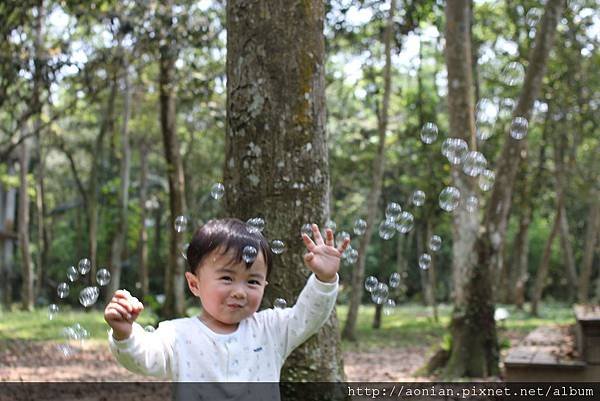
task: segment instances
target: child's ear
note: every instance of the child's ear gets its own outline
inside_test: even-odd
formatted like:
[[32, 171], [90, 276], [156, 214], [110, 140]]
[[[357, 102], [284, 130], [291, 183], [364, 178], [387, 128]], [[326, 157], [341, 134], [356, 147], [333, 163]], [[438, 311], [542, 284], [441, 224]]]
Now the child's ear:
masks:
[[185, 277], [187, 281], [188, 285], [189, 288], [193, 295], [194, 295], [198, 297], [199, 295], [199, 281], [198, 277], [194, 274], [190, 272], [185, 272]]

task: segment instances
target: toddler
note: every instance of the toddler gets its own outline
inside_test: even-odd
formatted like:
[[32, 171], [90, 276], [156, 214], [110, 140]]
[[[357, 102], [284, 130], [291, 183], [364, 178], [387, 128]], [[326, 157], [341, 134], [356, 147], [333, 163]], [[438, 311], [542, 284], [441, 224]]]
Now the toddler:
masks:
[[[249, 231], [245, 223], [237, 219], [210, 220], [194, 234], [187, 251], [188, 270], [185, 275], [190, 291], [201, 301], [202, 311], [199, 316], [163, 321], [154, 332], [147, 332], [135, 321], [143, 309], [143, 305], [124, 290], [117, 291], [106, 308], [104, 316], [111, 329], [109, 335], [110, 349], [121, 364], [133, 372], [184, 382], [279, 382], [281, 368], [289, 354], [312, 335], [325, 323], [334, 307], [338, 288], [338, 272], [341, 256], [351, 240], [346, 240], [336, 248], [331, 230], [327, 229], [323, 240], [317, 225], [312, 225], [313, 240], [305, 234], [301, 235], [308, 252], [304, 256], [304, 263], [312, 272], [295, 305], [284, 309], [268, 309], [258, 312], [272, 265], [272, 254], [267, 241], [261, 233]], [[248, 250], [255, 255], [254, 259], [247, 257]]]

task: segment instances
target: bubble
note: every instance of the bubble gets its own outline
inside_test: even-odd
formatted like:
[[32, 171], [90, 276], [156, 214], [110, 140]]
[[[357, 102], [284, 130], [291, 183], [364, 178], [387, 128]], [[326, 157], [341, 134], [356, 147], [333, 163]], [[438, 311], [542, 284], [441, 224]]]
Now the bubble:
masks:
[[110, 282], [111, 276], [110, 272], [106, 269], [99, 269], [96, 275], [96, 281], [98, 285], [103, 286], [107, 285]]
[[499, 111], [499, 107], [491, 100], [487, 98], [483, 98], [478, 101], [476, 108], [477, 115], [476, 116], [476, 120], [478, 124], [487, 124], [492, 125], [496, 122], [498, 115]]
[[478, 198], [474, 195], [470, 195], [466, 200], [465, 203], [465, 207], [468, 212], [471, 213], [475, 212], [478, 208], [479, 206], [479, 202]]
[[147, 332], [151, 333], [155, 331], [156, 330], [154, 326], [150, 325], [148, 325], [144, 327], [144, 330]]
[[412, 230], [412, 229], [414, 225], [414, 216], [409, 212], [406, 211], [402, 212], [395, 227], [400, 233], [405, 234]]
[[186, 216], [180, 215], [175, 218], [174, 223], [174, 228], [176, 232], [180, 233], [186, 230], [188, 222], [188, 220]]
[[439, 204], [441, 208], [445, 211], [450, 212], [454, 211], [458, 207], [460, 200], [460, 191], [456, 187], [451, 186], [444, 188], [441, 192], [439, 196]]
[[70, 266], [67, 270], [67, 278], [72, 282], [76, 281], [79, 275], [79, 274], [75, 266]]
[[476, 126], [476, 136], [479, 140], [484, 141], [488, 139], [493, 135], [493, 131], [492, 127], [488, 125], [481, 124]]
[[306, 234], [310, 239], [312, 236], [312, 225], [309, 223], [305, 223], [301, 228], [301, 234]]
[[386, 219], [380, 223], [379, 228], [379, 235], [382, 239], [387, 240], [391, 239], [395, 234], [396, 230], [396, 224], [395, 220], [391, 218]]
[[48, 307], [48, 316], [49, 320], [53, 320], [56, 315], [58, 314], [59, 310], [59, 309], [58, 305], [54, 304], [50, 304]]
[[492, 188], [495, 181], [495, 174], [492, 170], [485, 169], [481, 172], [478, 183], [481, 190], [485, 191], [489, 191]]
[[424, 191], [420, 190], [416, 190], [412, 193], [411, 198], [411, 202], [414, 206], [419, 207], [423, 205], [426, 199], [426, 195]]
[[525, 76], [525, 71], [524, 66], [517, 62], [510, 62], [502, 69], [501, 76], [504, 83], [509, 86], [518, 86], [522, 84]]
[[271, 249], [274, 254], [279, 255], [283, 253], [286, 249], [286, 247], [284, 241], [275, 239], [271, 243]]
[[325, 223], [324, 228], [327, 229], [331, 229], [331, 230], [334, 234], [336, 231], [337, 225], [334, 220], [328, 219]]
[[467, 142], [460, 138], [447, 138], [442, 145], [442, 153], [448, 160], [451, 164], [455, 165], [460, 164], [463, 159], [466, 155], [468, 151], [468, 147]]
[[516, 140], [520, 140], [524, 138], [527, 134], [528, 128], [528, 120], [523, 117], [515, 117], [512, 121], [510, 127], [510, 136]]
[[401, 206], [398, 203], [394, 202], [390, 202], [387, 206], [385, 212], [386, 220], [388, 219], [392, 219], [395, 221], [398, 219], [402, 210]]
[[358, 251], [350, 246], [348, 246], [344, 251], [342, 255], [342, 259], [349, 265], [355, 264], [357, 262], [358, 258]]
[[377, 278], [373, 276], [368, 276], [365, 280], [364, 287], [365, 285], [365, 289], [369, 292], [372, 292], [375, 288], [377, 286], [378, 282]]
[[221, 183], [216, 183], [212, 186], [211, 191], [211, 197], [216, 200], [220, 199], [224, 196], [225, 192], [225, 188], [223, 184]]
[[354, 224], [354, 228], [353, 230], [356, 235], [359, 236], [363, 235], [365, 232], [367, 227], [367, 223], [365, 220], [361, 219], [357, 219]]
[[88, 307], [96, 303], [98, 299], [100, 293], [99, 288], [94, 286], [95, 287], [86, 287], [80, 291], [79, 296], [79, 300], [80, 304], [87, 308]]
[[420, 269], [425, 270], [429, 269], [431, 262], [431, 257], [428, 253], [424, 253], [419, 257], [419, 261], [418, 261]]
[[396, 309], [396, 302], [392, 299], [387, 299], [385, 302], [383, 310], [385, 316], [389, 316], [395, 313]]
[[247, 220], [246, 224], [247, 224], [248, 231], [252, 233], [258, 233], [263, 231], [265, 226], [265, 222], [263, 218], [259, 217], [255, 217]]
[[91, 261], [85, 257], [78, 262], [78, 270], [81, 275], [84, 275], [88, 273], [91, 268]]
[[341, 231], [337, 233], [335, 237], [335, 242], [336, 246], [338, 246], [342, 245], [345, 240], [350, 240], [351, 238], [350, 234], [348, 232], [344, 231]]
[[286, 308], [287, 304], [286, 300], [282, 298], [276, 298], [274, 301], [273, 306], [278, 309], [282, 309]]
[[469, 151], [463, 160], [463, 172], [471, 177], [475, 177], [481, 173], [485, 169], [487, 165], [487, 161], [483, 154], [477, 151]]
[[438, 129], [437, 125], [431, 122], [427, 122], [422, 127], [420, 136], [423, 143], [427, 144], [431, 144], [432, 143], [437, 139], [438, 133]]
[[428, 247], [432, 252], [436, 252], [440, 250], [442, 243], [442, 239], [440, 236], [436, 235], [432, 235], [429, 241]]
[[382, 304], [388, 299], [389, 291], [387, 284], [379, 282], [374, 289], [371, 294], [372, 301], [376, 304], [380, 305]]
[[395, 272], [391, 274], [389, 280], [388, 279], [389, 287], [393, 288], [397, 288], [399, 286], [401, 279], [401, 277], [399, 273], [397, 272]]
[[243, 248], [242, 257], [245, 263], [250, 264], [254, 262], [257, 256], [258, 252], [256, 248], [250, 245], [248, 245]]
[[58, 352], [62, 355], [67, 358], [69, 358], [75, 354], [75, 350], [68, 344], [58, 344], [56, 347]]
[[542, 10], [539, 8], [531, 8], [527, 13], [525, 17], [526, 24], [531, 28], [535, 28], [537, 25], [543, 14]]
[[57, 286], [57, 293], [58, 297], [62, 299], [66, 298], [69, 294], [69, 286], [67, 283], [63, 282]]
[[498, 118], [502, 120], [507, 120], [512, 117], [512, 114], [515, 107], [515, 103], [513, 99], [509, 98], [504, 98], [501, 102]]
[[186, 260], [187, 260], [187, 252], [189, 247], [189, 243], [185, 243], [180, 246], [180, 253], [183, 259]]

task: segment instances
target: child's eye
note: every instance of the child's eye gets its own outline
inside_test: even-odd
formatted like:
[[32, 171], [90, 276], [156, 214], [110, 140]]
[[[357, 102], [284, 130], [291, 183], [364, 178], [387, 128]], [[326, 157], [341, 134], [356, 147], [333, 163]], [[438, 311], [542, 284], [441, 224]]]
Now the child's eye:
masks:
[[259, 281], [255, 280], [250, 280], [248, 283], [252, 285], [260, 285], [261, 283]]
[[219, 279], [221, 280], [228, 281], [232, 281], [231, 277], [227, 276], [224, 276]]

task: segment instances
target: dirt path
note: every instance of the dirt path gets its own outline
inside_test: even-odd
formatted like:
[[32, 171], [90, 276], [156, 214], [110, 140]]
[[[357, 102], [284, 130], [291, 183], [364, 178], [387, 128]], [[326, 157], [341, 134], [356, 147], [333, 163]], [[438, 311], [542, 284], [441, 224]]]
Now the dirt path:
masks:
[[[78, 351], [66, 356], [58, 342], [0, 341], [0, 381], [144, 381], [153, 379], [132, 373], [121, 367], [109, 352], [107, 344], [100, 341], [90, 341], [74, 346]], [[382, 348], [375, 351], [361, 352], [348, 352], [344, 353], [345, 369], [348, 381], [405, 381], [426, 380], [426, 378], [412, 378], [412, 373], [424, 363], [426, 347], [396, 348]]]

